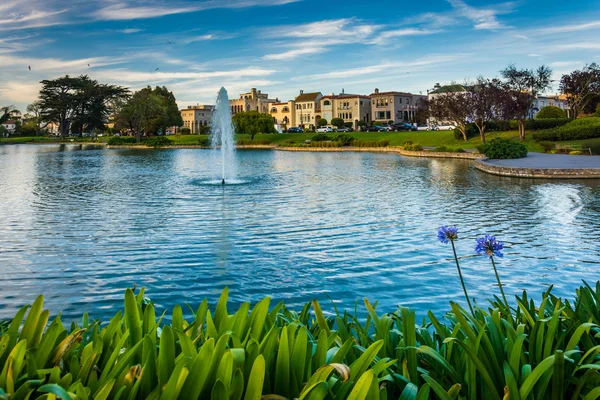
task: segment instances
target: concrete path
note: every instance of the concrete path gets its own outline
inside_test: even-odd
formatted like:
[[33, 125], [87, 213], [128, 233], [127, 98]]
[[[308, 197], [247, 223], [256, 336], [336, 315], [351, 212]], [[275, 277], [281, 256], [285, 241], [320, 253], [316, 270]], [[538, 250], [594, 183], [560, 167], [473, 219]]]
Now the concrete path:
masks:
[[558, 154], [549, 154], [530, 152], [526, 158], [506, 160], [485, 160], [486, 163], [503, 167], [514, 168], [556, 169], [585, 169], [596, 168], [600, 169], [600, 156], [581, 156]]

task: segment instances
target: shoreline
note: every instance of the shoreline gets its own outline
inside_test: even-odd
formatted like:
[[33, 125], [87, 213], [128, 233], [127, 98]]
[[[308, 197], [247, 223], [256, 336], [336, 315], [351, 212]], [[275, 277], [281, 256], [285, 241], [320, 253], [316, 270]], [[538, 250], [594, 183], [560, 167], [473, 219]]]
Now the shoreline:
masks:
[[[241, 150], [271, 150], [293, 152], [358, 152], [381, 153], [393, 153], [408, 157], [431, 158], [464, 159], [474, 161], [474, 166], [477, 170], [491, 175], [520, 178], [539, 179], [600, 179], [600, 168], [559, 168], [525, 167], [514, 165], [500, 165], [490, 162], [484, 155], [477, 153], [447, 153], [428, 151], [407, 151], [400, 147], [388, 147], [374, 148], [348, 147], [329, 148], [309, 147], [286, 147], [274, 145], [242, 145], [235, 148]], [[22, 144], [35, 145], [54, 145], [58, 144], [103, 146], [109, 149], [168, 149], [172, 148], [179, 149], [211, 149], [211, 147], [196, 145], [176, 145], [156, 148], [151, 146], [135, 145], [110, 145], [104, 142], [30, 142]], [[585, 157], [600, 157], [600, 156], [581, 156]]]

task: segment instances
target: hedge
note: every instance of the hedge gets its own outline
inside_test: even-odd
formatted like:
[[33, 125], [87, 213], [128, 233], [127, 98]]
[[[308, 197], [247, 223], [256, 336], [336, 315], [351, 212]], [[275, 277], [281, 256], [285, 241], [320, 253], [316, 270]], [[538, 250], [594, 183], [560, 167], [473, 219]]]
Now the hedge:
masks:
[[555, 141], [582, 140], [600, 137], [600, 117], [590, 117], [576, 120], [566, 125], [556, 128], [534, 133], [533, 136], [536, 141]]
[[526, 157], [528, 153], [527, 148], [521, 143], [511, 140], [500, 138], [495, 138], [487, 143], [479, 146], [478, 149], [480, 153], [485, 154], [485, 156], [491, 159], [514, 159]]

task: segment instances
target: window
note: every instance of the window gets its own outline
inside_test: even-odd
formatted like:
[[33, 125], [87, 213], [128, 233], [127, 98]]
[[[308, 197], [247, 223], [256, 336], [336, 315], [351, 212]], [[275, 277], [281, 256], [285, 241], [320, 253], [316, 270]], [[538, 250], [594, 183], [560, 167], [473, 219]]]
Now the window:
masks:
[[328, 100], [325, 100], [323, 104], [325, 105], [323, 106], [330, 106], [331, 104], [332, 103]]
[[271, 110], [272, 114], [273, 113], [277, 112], [277, 108], [276, 107], [272, 107]]
[[306, 104], [302, 104], [302, 109], [306, 109]]
[[289, 109], [286, 105], [284, 108], [283, 106], [282, 112], [289, 112]]

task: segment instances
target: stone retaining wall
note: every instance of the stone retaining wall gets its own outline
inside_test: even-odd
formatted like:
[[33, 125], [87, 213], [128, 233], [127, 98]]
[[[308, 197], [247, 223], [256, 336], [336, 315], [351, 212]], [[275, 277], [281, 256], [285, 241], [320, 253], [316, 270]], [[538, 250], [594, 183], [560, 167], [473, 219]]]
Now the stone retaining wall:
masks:
[[277, 147], [276, 150], [286, 151], [311, 152], [365, 152], [388, 153], [395, 153], [406, 156], [415, 157], [445, 158], [466, 159], [476, 160], [485, 157], [478, 153], [452, 153], [442, 152], [420, 151], [407, 151], [399, 147], [383, 147], [379, 148], [375, 147], [371, 148], [342, 147], [336, 148], [286, 147]]
[[509, 167], [496, 165], [489, 163], [484, 160], [475, 160], [475, 167], [479, 170], [491, 174], [503, 176], [525, 178], [566, 179], [600, 179], [600, 168], [581, 168], [573, 169], [551, 168], [535, 168]]

